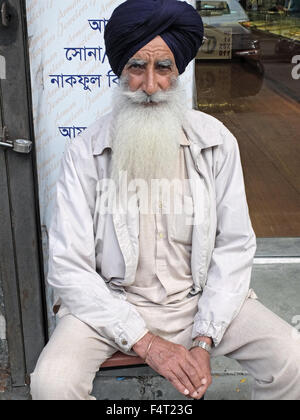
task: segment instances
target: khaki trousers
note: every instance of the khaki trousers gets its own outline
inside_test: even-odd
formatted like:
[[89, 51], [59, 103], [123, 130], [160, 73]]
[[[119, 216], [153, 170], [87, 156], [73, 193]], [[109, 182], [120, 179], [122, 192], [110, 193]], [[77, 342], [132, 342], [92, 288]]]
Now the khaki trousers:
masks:
[[[213, 350], [212, 356], [226, 356], [239, 362], [255, 379], [252, 394], [252, 400], [300, 400], [300, 336], [299, 332], [265, 307], [257, 299], [247, 298], [240, 312], [228, 328], [219, 346]], [[36, 367], [31, 376], [31, 392], [33, 400], [96, 400], [91, 394], [94, 379], [100, 365], [108, 358], [118, 350], [114, 342], [104, 339], [94, 330], [71, 315], [66, 315], [60, 319], [56, 328], [49, 342], [41, 354]], [[189, 348], [191, 344], [192, 321], [190, 326], [171, 340]]]

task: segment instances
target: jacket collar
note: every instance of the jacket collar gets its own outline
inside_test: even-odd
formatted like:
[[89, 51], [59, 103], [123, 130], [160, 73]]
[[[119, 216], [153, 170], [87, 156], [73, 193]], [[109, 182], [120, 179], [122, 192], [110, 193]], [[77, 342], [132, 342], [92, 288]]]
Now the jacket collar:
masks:
[[188, 139], [202, 150], [208, 148], [219, 145], [223, 144], [223, 139], [220, 133], [220, 128], [221, 124], [218, 120], [207, 114], [199, 111], [193, 110], [188, 110], [184, 120], [183, 129]]
[[94, 134], [93, 145], [93, 155], [101, 155], [106, 148], [112, 149], [113, 140], [111, 131], [112, 129], [113, 117], [113, 113], [111, 112], [105, 115], [101, 118], [95, 123], [97, 127]]
[[[185, 121], [183, 125], [183, 129], [187, 139], [183, 138], [180, 144], [184, 146], [190, 146], [192, 142], [197, 145], [202, 149], [222, 144], [223, 142], [222, 137], [216, 130], [216, 120], [212, 117], [199, 111], [189, 110], [186, 115]], [[110, 112], [96, 122], [96, 129], [93, 135], [94, 139], [93, 148], [93, 155], [101, 155], [106, 148], [112, 149], [113, 143], [112, 135], [111, 130], [112, 132], [113, 113]]]

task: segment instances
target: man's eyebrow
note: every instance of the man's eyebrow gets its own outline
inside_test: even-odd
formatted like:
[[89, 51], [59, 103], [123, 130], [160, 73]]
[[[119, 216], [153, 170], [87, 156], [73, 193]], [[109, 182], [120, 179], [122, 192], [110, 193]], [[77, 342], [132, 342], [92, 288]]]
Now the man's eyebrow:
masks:
[[141, 59], [133, 58], [129, 60], [127, 64], [129, 66], [134, 65], [138, 65], [143, 66], [147, 64], [147, 61]]
[[[145, 60], [136, 58], [132, 58], [128, 61], [127, 66], [137, 65], [139, 66], [143, 66], [147, 65], [148, 62]], [[159, 66], [167, 67], [171, 67], [175, 64], [174, 63], [172, 59], [159, 59], [161, 60], [157, 60], [155, 64]]]
[[156, 61], [156, 65], [167, 67], [169, 67], [173, 66], [174, 63], [173, 60], [169, 59], [166, 59], [162, 60], [158, 60]]

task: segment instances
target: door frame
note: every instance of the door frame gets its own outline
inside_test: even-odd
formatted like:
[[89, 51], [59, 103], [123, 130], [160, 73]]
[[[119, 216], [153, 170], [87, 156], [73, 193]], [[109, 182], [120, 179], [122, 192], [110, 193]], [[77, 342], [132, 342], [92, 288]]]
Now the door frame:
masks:
[[[33, 141], [33, 147], [30, 154], [21, 154], [9, 149], [0, 147], [0, 278], [3, 288], [6, 323], [6, 331], [9, 354], [10, 373], [13, 386], [18, 387], [28, 383], [28, 375], [33, 371], [39, 355], [48, 340], [47, 333], [47, 322], [43, 264], [42, 239], [40, 220], [37, 170], [32, 104], [26, 11], [25, 0], [7, 0], [8, 10], [11, 16], [10, 25], [6, 28], [0, 25], [0, 55], [4, 56], [6, 63], [6, 79], [0, 81], [0, 126], [6, 126], [10, 141], [17, 139], [25, 139]], [[0, 0], [0, 7], [4, 1]]]

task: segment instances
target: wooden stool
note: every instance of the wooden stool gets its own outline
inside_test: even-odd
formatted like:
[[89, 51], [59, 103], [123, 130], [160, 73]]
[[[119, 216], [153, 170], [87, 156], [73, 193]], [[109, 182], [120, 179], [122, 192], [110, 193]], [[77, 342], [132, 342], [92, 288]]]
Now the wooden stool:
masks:
[[101, 368], [120, 367], [136, 365], [146, 365], [146, 364], [143, 359], [138, 356], [129, 356], [119, 351], [118, 351], [111, 357], [104, 362], [100, 367]]

